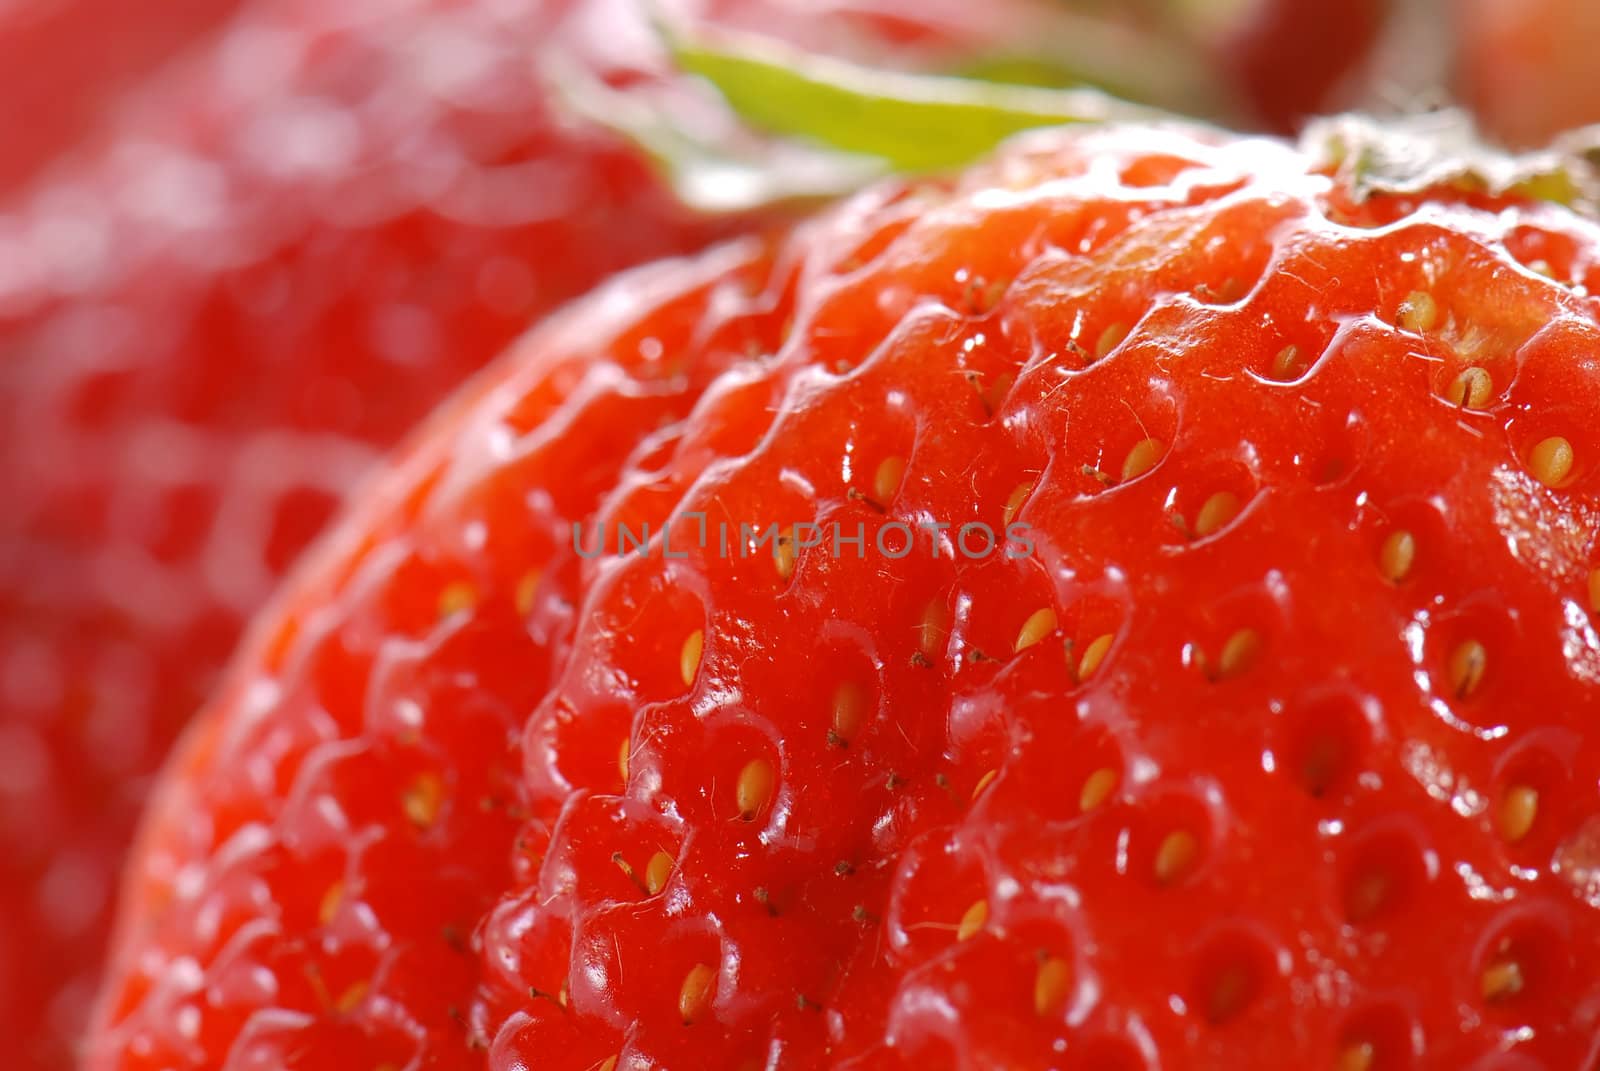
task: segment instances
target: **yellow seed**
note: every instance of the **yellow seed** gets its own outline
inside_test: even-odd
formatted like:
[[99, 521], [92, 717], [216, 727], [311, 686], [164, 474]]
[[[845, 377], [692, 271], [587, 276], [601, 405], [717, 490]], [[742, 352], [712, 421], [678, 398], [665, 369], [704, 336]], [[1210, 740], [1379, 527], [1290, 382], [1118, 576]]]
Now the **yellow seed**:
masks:
[[419, 828], [429, 828], [436, 819], [442, 803], [444, 786], [440, 777], [432, 773], [419, 774], [402, 795], [402, 807], [408, 819]]
[[1014, 488], [1008, 498], [1002, 513], [1002, 527], [1009, 527], [1019, 512], [1033, 488], [1033, 482], [1025, 482]]
[[1116, 772], [1109, 768], [1103, 767], [1092, 772], [1085, 780], [1081, 789], [1079, 802], [1081, 811], [1088, 812], [1100, 806], [1115, 789], [1118, 779]]
[[1027, 618], [1020, 630], [1014, 645], [1014, 652], [1020, 652], [1034, 645], [1054, 631], [1057, 626], [1057, 616], [1053, 608], [1046, 607], [1037, 610]]
[[1036, 974], [1034, 990], [1034, 1005], [1036, 1014], [1042, 1017], [1058, 1016], [1064, 1008], [1070, 992], [1071, 970], [1066, 961], [1059, 957], [1048, 957], [1039, 964]]
[[792, 577], [795, 571], [798, 554], [798, 537], [795, 529], [791, 528], [789, 534], [780, 536], [774, 554], [775, 566], [780, 578], [786, 581]]
[[1376, 1055], [1375, 1047], [1368, 1041], [1354, 1041], [1345, 1045], [1339, 1056], [1336, 1071], [1371, 1071]]
[[866, 717], [868, 702], [865, 690], [853, 681], [847, 681], [836, 689], [832, 702], [832, 731], [839, 741], [848, 742], [857, 735]]
[[1381, 575], [1392, 582], [1399, 582], [1409, 574], [1414, 562], [1416, 547], [1414, 536], [1407, 530], [1398, 530], [1387, 536], [1380, 549], [1378, 562]]
[[1483, 644], [1475, 640], [1468, 640], [1459, 645], [1451, 655], [1449, 663], [1449, 682], [1455, 696], [1463, 699], [1471, 695], [1480, 686], [1487, 667], [1487, 651]]
[[1158, 848], [1154, 862], [1154, 874], [1159, 884], [1169, 885], [1186, 875], [1197, 861], [1200, 853], [1200, 846], [1197, 838], [1187, 830], [1176, 830], [1169, 833], [1162, 841]]
[[919, 648], [925, 657], [932, 658], [943, 650], [949, 633], [949, 612], [942, 602], [936, 601], [928, 604], [919, 623]]
[[437, 608], [438, 616], [444, 618], [459, 612], [471, 609], [476, 604], [477, 592], [473, 585], [464, 581], [457, 581], [447, 585], [442, 589], [438, 598]]
[[625, 784], [629, 778], [631, 751], [631, 739], [625, 736], [620, 743], [618, 753], [618, 769], [622, 780]]
[[679, 1015], [685, 1025], [691, 1025], [701, 1019], [709, 1008], [716, 975], [711, 965], [700, 963], [691, 968], [685, 977], [680, 990], [678, 1004]]
[[670, 877], [673, 867], [673, 857], [664, 851], [659, 851], [650, 858], [645, 869], [644, 882], [646, 891], [651, 895], [655, 895], [661, 892]]
[[900, 486], [906, 467], [905, 458], [891, 456], [883, 460], [877, 468], [874, 479], [874, 492], [877, 503], [886, 506], [891, 502]]
[[1097, 341], [1095, 351], [1096, 360], [1102, 359], [1125, 340], [1129, 333], [1129, 327], [1120, 323], [1113, 323], [1102, 332]]
[[343, 901], [345, 886], [343, 880], [336, 880], [329, 885], [320, 902], [318, 916], [321, 925], [326, 926], [332, 921]]
[[988, 920], [989, 906], [986, 899], [980, 899], [971, 904], [959, 921], [956, 936], [958, 941], [965, 941], [974, 936], [984, 928]]
[[764, 759], [755, 759], [746, 764], [739, 775], [736, 787], [736, 795], [740, 816], [747, 821], [752, 819], [771, 802], [775, 786], [775, 774], [771, 763]]
[[1473, 366], [1462, 371], [1447, 387], [1444, 396], [1449, 403], [1460, 408], [1471, 409], [1482, 409], [1487, 405], [1492, 394], [1493, 384], [1488, 371], [1480, 367]]
[[991, 769], [981, 776], [974, 788], [971, 798], [975, 800], [980, 794], [994, 782], [998, 775], [998, 769]]
[[341, 1014], [349, 1014], [359, 1005], [367, 994], [369, 989], [369, 982], [356, 982], [349, 986], [341, 995], [335, 1003], [335, 1010]]
[[1600, 569], [1594, 569], [1588, 576], [1588, 587], [1590, 610], [1596, 613], [1600, 613]]
[[1513, 842], [1520, 841], [1528, 834], [1537, 818], [1539, 795], [1536, 789], [1527, 785], [1514, 785], [1505, 792], [1498, 809], [1497, 824], [1501, 835], [1507, 840]]
[[1412, 291], [1399, 306], [1396, 323], [1404, 330], [1419, 333], [1431, 330], [1436, 324], [1438, 311], [1436, 302], [1431, 294], [1423, 291]]
[[1194, 525], [1194, 534], [1198, 537], [1205, 537], [1221, 529], [1236, 517], [1241, 507], [1239, 497], [1230, 492], [1222, 491], [1211, 495], [1202, 505], [1196, 517]]
[[1121, 480], [1125, 482], [1144, 474], [1154, 467], [1161, 455], [1163, 444], [1153, 438], [1147, 438], [1138, 442], [1128, 451], [1121, 470]]
[[1529, 454], [1528, 463], [1529, 469], [1536, 479], [1548, 486], [1554, 487], [1562, 483], [1570, 475], [1574, 462], [1574, 453], [1570, 442], [1564, 437], [1552, 436], [1537, 443]]
[[1223, 646], [1218, 663], [1218, 676], [1225, 679], [1238, 676], [1249, 670], [1257, 661], [1263, 644], [1260, 634], [1253, 629], [1243, 628], [1232, 634]]
[[1346, 896], [1346, 917], [1350, 922], [1357, 923], [1368, 921], [1378, 913], [1388, 896], [1390, 885], [1389, 875], [1381, 871], [1375, 870], [1363, 874], [1352, 883]]
[[1114, 638], [1113, 634], [1107, 633], [1099, 636], [1086, 647], [1076, 667], [1076, 678], [1080, 683], [1087, 679], [1097, 671], [1111, 648]]
[[531, 612], [541, 575], [539, 570], [529, 570], [519, 581], [515, 596], [515, 606], [519, 616], [526, 616]]
[[697, 629], [690, 633], [684, 641], [680, 653], [680, 673], [685, 686], [692, 686], [698, 674], [704, 648], [704, 630]]
[[615, 1055], [605, 1058], [595, 1071], [615, 1071], [617, 1064], [617, 1057]]
[[1291, 344], [1281, 349], [1274, 359], [1272, 367], [1273, 377], [1282, 380], [1290, 380], [1298, 377], [1303, 372], [1299, 346]]
[[1514, 960], [1502, 960], [1492, 964], [1484, 970], [1481, 979], [1481, 992], [1484, 1000], [1491, 1003], [1498, 1003], [1508, 1001], [1522, 992], [1526, 984], [1520, 964]]

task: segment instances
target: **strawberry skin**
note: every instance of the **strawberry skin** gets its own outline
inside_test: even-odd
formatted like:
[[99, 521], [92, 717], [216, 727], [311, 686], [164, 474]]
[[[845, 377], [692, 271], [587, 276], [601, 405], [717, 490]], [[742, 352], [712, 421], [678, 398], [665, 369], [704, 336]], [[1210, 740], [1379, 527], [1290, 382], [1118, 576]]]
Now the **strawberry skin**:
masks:
[[[1290, 147], [1177, 128], [1033, 135], [956, 181], [877, 187], [783, 236], [635, 272], [548, 323], [431, 420], [289, 585], [164, 776], [128, 879], [116, 965], [89, 1041], [88, 1071], [176, 1068], [1025, 1068], [1565, 1071], [1591, 1065], [1600, 1033], [1600, 748], [1589, 726], [1600, 705], [1600, 373], [1594, 225], [1551, 205], [1441, 190], [1360, 200]], [[866, 543], [760, 545], [739, 531], [799, 522]], [[1025, 525], [1027, 553], [983, 552], [977, 525]], [[616, 554], [616, 529], [649, 523], [649, 552]]]

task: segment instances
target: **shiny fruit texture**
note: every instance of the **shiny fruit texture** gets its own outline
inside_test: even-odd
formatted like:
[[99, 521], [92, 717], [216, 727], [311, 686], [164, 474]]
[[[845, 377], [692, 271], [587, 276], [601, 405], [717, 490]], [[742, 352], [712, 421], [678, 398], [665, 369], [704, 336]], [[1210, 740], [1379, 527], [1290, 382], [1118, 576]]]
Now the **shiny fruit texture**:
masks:
[[429, 422], [291, 582], [162, 779], [130, 876], [114, 969], [89, 1042], [88, 1071], [267, 1067], [594, 1071], [630, 1068], [1564, 1071], [1592, 1065], [1600, 1029], [1600, 634], [1600, 313], [1595, 225], [1557, 206], [1443, 189], [1362, 199], [1291, 147], [1200, 131], [1127, 128], [1032, 135], [954, 181], [879, 186], [780, 236], [633, 273], [549, 322]]
[[[148, 85], [108, 142], [0, 213], [0, 1033], [34, 1066], [62, 1067], [94, 983], [116, 874], [152, 771], [213, 682], [243, 623], [371, 461], [437, 401], [539, 315], [623, 266], [703, 245], [736, 225], [696, 218], [677, 206], [629, 145], [560, 109], [550, 87], [558, 69], [621, 84], [666, 83], [664, 59], [638, 4], [627, 3], [278, 0], [247, 5], [216, 41]], [[969, 39], [970, 6], [871, 0], [807, 7], [736, 0], [679, 6], [809, 43], [911, 58]], [[1006, 22], [988, 10], [983, 25], [999, 34]]]

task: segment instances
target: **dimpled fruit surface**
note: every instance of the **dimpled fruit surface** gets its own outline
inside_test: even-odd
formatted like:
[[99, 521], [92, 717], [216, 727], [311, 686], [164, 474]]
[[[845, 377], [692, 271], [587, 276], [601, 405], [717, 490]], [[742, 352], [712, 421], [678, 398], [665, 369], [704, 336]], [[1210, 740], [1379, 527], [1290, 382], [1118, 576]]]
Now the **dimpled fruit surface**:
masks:
[[1357, 200], [1293, 148], [1179, 127], [1030, 136], [956, 179], [875, 187], [784, 235], [638, 271], [546, 324], [431, 420], [299, 573], [166, 773], [128, 880], [117, 960], [88, 1046], [90, 1071], [178, 1068], [837, 1068], [1570, 1071], [1593, 1062], [1600, 997], [1600, 638], [1595, 634], [1600, 468], [1600, 340], [1593, 277], [1600, 230], [1561, 207], [1445, 191]]

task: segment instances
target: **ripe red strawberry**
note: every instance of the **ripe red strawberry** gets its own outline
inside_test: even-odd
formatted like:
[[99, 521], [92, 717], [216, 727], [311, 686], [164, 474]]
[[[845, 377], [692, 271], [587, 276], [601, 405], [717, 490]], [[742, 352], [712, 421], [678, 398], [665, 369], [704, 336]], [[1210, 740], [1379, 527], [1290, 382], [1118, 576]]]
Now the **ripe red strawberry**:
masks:
[[[1567, 209], [1487, 192], [1373, 193], [1278, 143], [1135, 127], [1033, 136], [956, 181], [878, 187], [769, 244], [751, 241], [630, 275], [535, 333], [431, 422], [293, 582], [166, 774], [130, 877], [118, 962], [90, 1044], [90, 1068], [1025, 1068], [1561, 1071], [1592, 1066], [1600, 1036], [1600, 744], [1589, 725], [1600, 706], [1600, 367], [1599, 230]], [[650, 525], [647, 551], [617, 554], [618, 530]], [[789, 541], [749, 546], [775, 524]]]
[[[663, 62], [639, 5], [619, 3], [274, 0], [251, 4], [214, 45], [157, 81], [106, 147], [0, 216], [0, 753], [0, 1031], [35, 1066], [63, 1066], [95, 982], [113, 882], [150, 775], [212, 683], [240, 628], [361, 471], [434, 403], [539, 315], [620, 267], [705, 244], [734, 224], [697, 218], [676, 204], [629, 145], [551, 105], [544, 62], [550, 54], [618, 84], [663, 78]], [[682, 5], [728, 23], [747, 22], [804, 42], [848, 38], [862, 52], [954, 46], [977, 16], [966, 4], [842, 0], [823, 13], [760, 0]]]

